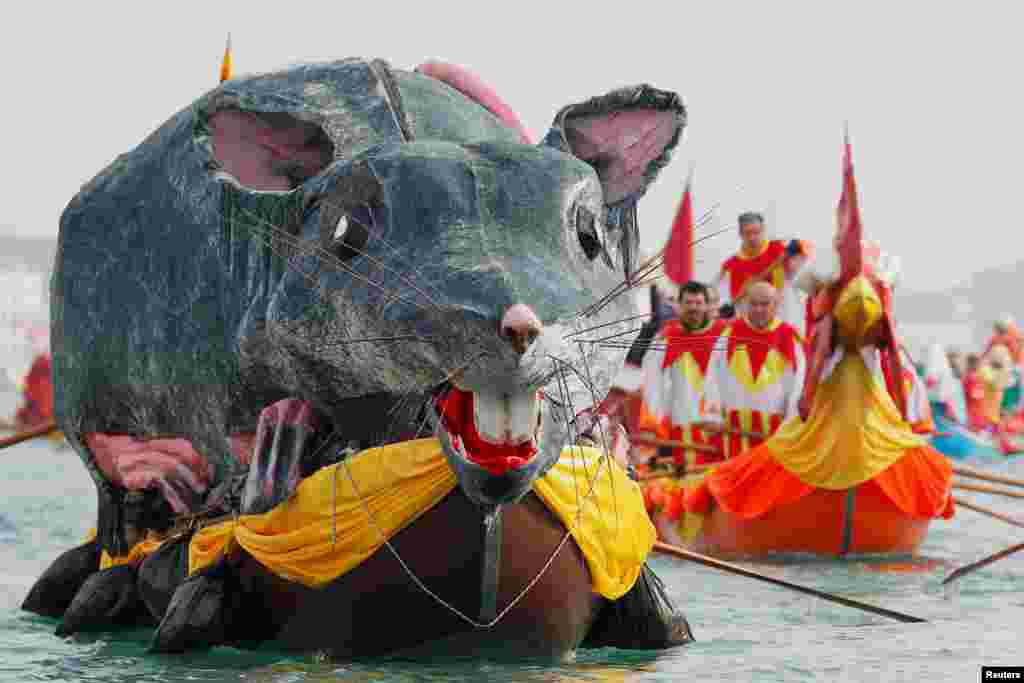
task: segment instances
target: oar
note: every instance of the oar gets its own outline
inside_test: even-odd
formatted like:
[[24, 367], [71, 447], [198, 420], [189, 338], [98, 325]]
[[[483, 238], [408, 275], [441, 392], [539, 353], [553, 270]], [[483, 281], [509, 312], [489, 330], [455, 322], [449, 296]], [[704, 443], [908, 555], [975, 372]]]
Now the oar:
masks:
[[951, 468], [955, 474], [965, 477], [986, 481], [1020, 487], [1024, 487], [1024, 480], [1015, 479], [991, 474], [963, 467], [955, 467]]
[[20, 443], [24, 441], [44, 436], [58, 429], [55, 421], [51, 420], [43, 425], [14, 435], [0, 440], [0, 449], [9, 447]]
[[963, 483], [953, 483], [952, 488], [970, 491], [999, 495], [1014, 498], [1024, 498], [1024, 493], [1005, 490], [983, 485]]
[[1008, 523], [1012, 525], [1024, 528], [1024, 522], [1014, 518], [975, 504], [969, 501], [954, 497], [953, 500], [955, 504]]
[[644, 445], [681, 448], [702, 452], [720, 454], [721, 450], [711, 445], [703, 444], [693, 444], [682, 441], [668, 440], [640, 435], [630, 437], [630, 442]]
[[656, 551], [682, 559], [692, 561], [713, 568], [766, 582], [805, 594], [879, 615], [884, 616], [906, 623], [923, 623], [927, 620], [898, 612], [878, 607], [844, 597], [834, 595], [758, 573], [733, 564], [718, 560], [714, 558], [661, 542], [655, 542], [654, 547]]
[[[639, 477], [639, 481], [644, 481], [668, 478], [678, 476], [672, 472], [652, 472]], [[711, 466], [699, 466], [687, 467], [684, 472], [684, 475], [699, 474], [705, 472], [711, 468]]]
[[959, 568], [955, 570], [941, 582], [943, 586], [965, 575], [1024, 549], [1024, 543], [1018, 543], [976, 562]]

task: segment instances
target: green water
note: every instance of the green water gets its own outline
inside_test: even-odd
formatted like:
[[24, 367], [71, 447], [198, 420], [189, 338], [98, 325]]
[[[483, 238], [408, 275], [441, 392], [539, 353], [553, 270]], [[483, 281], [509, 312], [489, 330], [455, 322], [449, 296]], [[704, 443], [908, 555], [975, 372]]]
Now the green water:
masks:
[[[982, 665], [1024, 665], [1024, 553], [1002, 560], [963, 579], [955, 591], [943, 591], [939, 581], [953, 569], [1023, 539], [1024, 530], [962, 508], [951, 522], [935, 522], [919, 558], [905, 561], [813, 562], [746, 565], [768, 574], [927, 619], [927, 624], [903, 624], [758, 582], [665, 558], [655, 558], [653, 565], [692, 624], [698, 643], [661, 654], [609, 650], [581, 651], [573, 663], [557, 666], [527, 662], [515, 666], [474, 661], [429, 665], [392, 662], [352, 665], [221, 648], [199, 655], [169, 657], [146, 655], [149, 632], [58, 639], [53, 633], [56, 622], [23, 613], [17, 608], [33, 581], [60, 552], [77, 543], [94, 522], [95, 494], [82, 466], [70, 451], [58, 452], [39, 442], [0, 451], [3, 474], [0, 495], [0, 681], [257, 681], [269, 683], [320, 681], [825, 681], [978, 681]], [[962, 497], [1024, 519], [1024, 501], [964, 492]], [[1024, 478], [1024, 460], [986, 464], [984, 469]]]

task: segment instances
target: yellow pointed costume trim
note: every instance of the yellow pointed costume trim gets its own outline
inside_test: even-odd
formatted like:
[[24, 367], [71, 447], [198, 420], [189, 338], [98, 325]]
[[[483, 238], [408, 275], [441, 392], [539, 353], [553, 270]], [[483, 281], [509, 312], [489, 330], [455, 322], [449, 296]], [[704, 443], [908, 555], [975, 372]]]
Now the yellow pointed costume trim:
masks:
[[752, 393], [758, 393], [780, 381], [783, 377], [788, 363], [783, 356], [773, 349], [769, 350], [757, 377], [753, 376], [752, 364], [747, 349], [741, 347], [734, 352], [728, 364], [729, 369], [738, 382], [748, 391]]
[[691, 352], [685, 351], [673, 364], [679, 373], [693, 390], [698, 394], [702, 396], [704, 384], [704, 375], [697, 360], [696, 360]]
[[[784, 376], [788, 363], [785, 357], [773, 348], [768, 351], [756, 378], [754, 374], [751, 359], [745, 343], [757, 343], [756, 339], [748, 342], [741, 342], [728, 359], [728, 368], [737, 381], [750, 393], [758, 393], [780, 381]], [[764, 332], [774, 332], [781, 324], [781, 320], [774, 320]], [[731, 326], [723, 332], [723, 339], [727, 339], [733, 332]]]

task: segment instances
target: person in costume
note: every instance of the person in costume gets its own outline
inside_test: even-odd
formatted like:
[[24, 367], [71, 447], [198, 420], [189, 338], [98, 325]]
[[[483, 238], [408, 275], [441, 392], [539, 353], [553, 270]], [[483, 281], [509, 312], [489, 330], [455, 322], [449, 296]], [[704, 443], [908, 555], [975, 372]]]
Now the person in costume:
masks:
[[755, 212], [747, 212], [740, 215], [738, 219], [741, 249], [723, 263], [718, 276], [717, 289], [720, 301], [722, 317], [728, 318], [746, 313], [750, 285], [759, 281], [769, 282], [780, 294], [778, 310], [780, 318], [798, 330], [805, 330], [805, 306], [802, 295], [794, 285], [794, 279], [811, 253], [810, 243], [794, 239], [786, 243], [781, 240], [767, 240], [763, 215]]
[[1024, 444], [1019, 437], [1024, 428], [1024, 423], [1020, 415], [1021, 389], [1021, 369], [1013, 359], [1011, 350], [1000, 343], [991, 348], [983, 360], [979, 373], [984, 391], [984, 408], [986, 417], [992, 420], [994, 435], [1000, 449], [1005, 456], [1024, 450]]
[[806, 373], [806, 361], [802, 339], [796, 328], [778, 318], [779, 292], [770, 284], [760, 280], [748, 288], [746, 312], [737, 317], [723, 330], [720, 342], [712, 352], [704, 385], [708, 429], [725, 432], [724, 446], [726, 458], [734, 457], [758, 445], [777, 431], [784, 421], [798, 414], [798, 404]]
[[986, 419], [993, 428], [998, 428], [1002, 417], [1001, 410], [1004, 396], [1010, 382], [1009, 367], [1012, 363], [1011, 353], [1005, 346], [997, 345], [982, 358], [978, 373], [984, 392], [983, 407]]
[[966, 369], [962, 381], [966, 404], [969, 427], [975, 431], [987, 431], [994, 427], [986, 409], [986, 392], [985, 383], [981, 370], [982, 369], [980, 356], [976, 354], [968, 354], [966, 360]]
[[[649, 290], [650, 296], [650, 317], [641, 327], [639, 333], [629, 349], [624, 363], [612, 382], [608, 394], [599, 411], [609, 416], [612, 421], [621, 425], [629, 436], [645, 433], [653, 435], [657, 432], [657, 420], [647, 411], [643, 398], [644, 381], [643, 362], [657, 334], [667, 322], [677, 317], [677, 311], [656, 286], [652, 285]], [[629, 461], [634, 464], [646, 462], [652, 453], [652, 446], [631, 440], [629, 451]]]
[[659, 456], [670, 456], [676, 465], [687, 467], [714, 462], [722, 459], [720, 438], [705, 434], [700, 425], [705, 418], [703, 396], [704, 380], [711, 354], [726, 323], [709, 317], [709, 296], [707, 286], [696, 281], [690, 281], [681, 286], [679, 294], [680, 316], [666, 323], [643, 360], [643, 401], [645, 411], [656, 419], [658, 439], [693, 444], [694, 448], [666, 447], [659, 449]]
[[23, 389], [24, 403], [16, 413], [15, 420], [20, 429], [30, 429], [41, 425], [53, 419], [54, 413], [54, 404], [51, 356], [46, 352], [37, 355], [23, 381]]
[[1004, 346], [1009, 352], [1012, 362], [1019, 366], [1024, 364], [1024, 341], [1011, 316], [1007, 315], [993, 324], [993, 335], [989, 340], [984, 351], [983, 356], [989, 356], [994, 348], [998, 346]]
[[962, 383], [958, 379], [948, 356], [937, 342], [929, 346], [924, 367], [924, 380], [934, 418], [966, 425], [967, 413]]
[[1004, 388], [1000, 409], [1001, 416], [1005, 419], [1015, 416], [1020, 412], [1022, 393], [1022, 376], [1020, 366], [1013, 361], [1007, 348], [998, 345], [995, 349], [1001, 349], [1001, 356], [998, 360], [999, 366], [1003, 373], [1005, 379]]
[[956, 349], [951, 349], [947, 351], [946, 356], [950, 367], [955, 378], [959, 381], [962, 379], [966, 371], [966, 361], [963, 353]]

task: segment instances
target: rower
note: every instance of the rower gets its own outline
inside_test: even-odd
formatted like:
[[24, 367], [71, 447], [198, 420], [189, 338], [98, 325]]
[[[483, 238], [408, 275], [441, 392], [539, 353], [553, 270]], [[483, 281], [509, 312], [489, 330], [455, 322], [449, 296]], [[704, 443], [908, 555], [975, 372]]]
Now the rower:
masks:
[[806, 374], [806, 361], [803, 342], [796, 328], [778, 318], [779, 294], [771, 284], [761, 281], [751, 285], [747, 292], [748, 304], [746, 312], [728, 324], [712, 352], [704, 386], [704, 402], [709, 422], [705, 428], [727, 431], [726, 457], [734, 457], [759, 444], [776, 432], [784, 421], [799, 414], [798, 406]]
[[1008, 350], [1013, 363], [1019, 365], [1024, 364], [1024, 342], [1011, 316], [1007, 315], [993, 324], [993, 335], [988, 342], [983, 355], [988, 357], [996, 346], [1004, 346]]
[[752, 283], [760, 281], [769, 282], [780, 294], [778, 309], [780, 318], [798, 330], [803, 328], [805, 312], [802, 294], [794, 285], [794, 279], [810, 254], [810, 244], [796, 239], [786, 243], [781, 240], [767, 240], [763, 216], [756, 212], [745, 212], [738, 217], [738, 229], [742, 243], [739, 251], [723, 263], [719, 273], [717, 289], [721, 303], [721, 317], [728, 318], [746, 311], [749, 288]]
[[962, 379], [967, 409], [969, 427], [975, 431], [986, 431], [992, 429], [995, 425], [986, 411], [986, 383], [981, 371], [981, 357], [976, 354], [969, 354], [966, 359], [966, 371]]
[[705, 434], [700, 425], [704, 418], [702, 400], [704, 381], [711, 353], [726, 323], [711, 319], [709, 313], [709, 289], [698, 281], [689, 281], [680, 288], [678, 299], [680, 310], [678, 318], [669, 320], [659, 333], [643, 361], [643, 404], [645, 412], [654, 418], [659, 439], [691, 444], [692, 448], [671, 446], [659, 448], [659, 455], [671, 455], [676, 464], [686, 467], [723, 460], [719, 436]]

